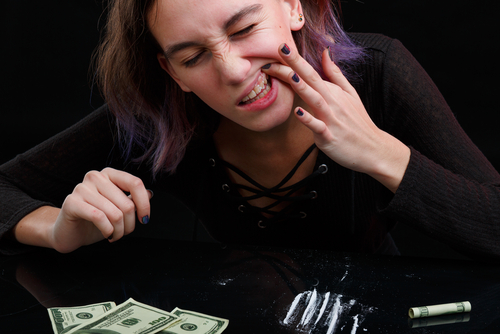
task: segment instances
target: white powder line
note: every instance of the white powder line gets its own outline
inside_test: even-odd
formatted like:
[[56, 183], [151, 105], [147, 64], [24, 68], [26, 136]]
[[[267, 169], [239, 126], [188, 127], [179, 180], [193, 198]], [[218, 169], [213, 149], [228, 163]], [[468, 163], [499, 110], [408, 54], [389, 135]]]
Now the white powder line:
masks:
[[300, 325], [306, 325], [309, 323], [313, 316], [317, 308], [317, 299], [318, 295], [316, 289], [314, 289], [312, 293], [308, 304], [304, 312], [301, 320]]
[[296, 308], [304, 293], [299, 293], [294, 299], [294, 300], [291, 305], [286, 317], [283, 322], [285, 323], [283, 324], [289, 324], [289, 322]]
[[330, 292], [327, 292], [324, 297], [324, 299], [318, 316], [315, 322], [315, 326], [317, 324], [320, 319], [321, 319], [329, 301], [330, 296]]
[[346, 277], [348, 273], [348, 271], [347, 269], [344, 275], [341, 279], [340, 281], [343, 281]]
[[358, 322], [358, 318], [359, 314], [353, 317], [354, 321], [353, 328], [352, 326], [351, 334], [355, 334], [357, 330], [358, 326], [359, 328]]
[[343, 295], [338, 295], [332, 311], [332, 316], [329, 327], [327, 331], [327, 334], [333, 334], [335, 330], [339, 316], [342, 311], [341, 302], [340, 304], [340, 299], [342, 296]]

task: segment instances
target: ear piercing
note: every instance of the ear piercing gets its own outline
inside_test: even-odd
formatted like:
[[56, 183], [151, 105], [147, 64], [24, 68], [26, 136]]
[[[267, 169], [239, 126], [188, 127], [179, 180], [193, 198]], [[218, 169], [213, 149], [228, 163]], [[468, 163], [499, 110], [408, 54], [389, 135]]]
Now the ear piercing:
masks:
[[299, 22], [302, 22], [303, 20], [303, 15], [301, 14], [299, 14]]

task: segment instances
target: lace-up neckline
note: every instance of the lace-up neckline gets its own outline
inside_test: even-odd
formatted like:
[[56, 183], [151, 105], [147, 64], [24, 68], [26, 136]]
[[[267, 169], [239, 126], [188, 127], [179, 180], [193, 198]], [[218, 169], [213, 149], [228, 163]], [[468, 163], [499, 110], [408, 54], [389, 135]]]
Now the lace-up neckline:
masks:
[[[294, 194], [308, 185], [313, 178], [325, 173], [328, 169], [326, 165], [322, 165], [312, 173], [303, 179], [291, 185], [284, 187], [285, 184], [291, 179], [298, 169], [309, 156], [316, 147], [314, 143], [307, 150], [288, 174], [274, 187], [268, 188], [260, 184], [235, 166], [224, 160], [219, 160], [221, 165], [235, 172], [245, 180], [250, 183], [254, 187], [236, 183], [228, 183], [221, 185], [224, 191], [228, 200], [235, 202], [238, 206], [238, 210], [243, 213], [255, 213], [266, 214], [270, 218], [263, 218], [258, 223], [259, 227], [266, 227], [274, 221], [295, 218], [305, 218], [307, 214], [301, 211], [293, 210], [293, 206], [289, 205], [278, 211], [272, 209], [284, 202], [297, 202], [314, 199], [318, 196], [315, 190], [306, 193], [294, 196]], [[261, 197], [266, 197], [274, 200], [274, 202], [264, 207], [259, 207], [251, 205], [247, 202]], [[249, 196], [241, 196], [239, 192], [234, 192], [231, 190], [238, 190], [243, 189], [253, 194]]]

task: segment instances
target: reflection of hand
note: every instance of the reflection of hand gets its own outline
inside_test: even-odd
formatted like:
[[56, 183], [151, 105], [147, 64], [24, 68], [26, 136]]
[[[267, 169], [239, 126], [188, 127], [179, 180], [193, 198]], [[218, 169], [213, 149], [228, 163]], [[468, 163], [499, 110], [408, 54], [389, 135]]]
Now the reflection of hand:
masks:
[[324, 81], [311, 65], [304, 60], [294, 49], [287, 54], [282, 51], [287, 48], [283, 44], [280, 48], [280, 53], [284, 62], [287, 66], [273, 63], [271, 67], [265, 71], [269, 74], [289, 83], [298, 95], [306, 105], [295, 110], [298, 119], [314, 133], [316, 145], [333, 160], [343, 166], [353, 170], [369, 174], [394, 192], [398, 187], [404, 174], [409, 160], [410, 152], [409, 148], [394, 137], [379, 129], [370, 118], [356, 91], [344, 76], [336, 64], [330, 60], [328, 49], [323, 52], [322, 66], [326, 76], [330, 82]]

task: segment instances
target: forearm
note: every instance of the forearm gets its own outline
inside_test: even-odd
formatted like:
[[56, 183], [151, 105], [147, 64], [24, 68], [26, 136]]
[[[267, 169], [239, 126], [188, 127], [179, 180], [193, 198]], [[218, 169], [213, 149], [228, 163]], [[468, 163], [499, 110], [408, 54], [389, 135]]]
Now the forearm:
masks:
[[53, 226], [61, 209], [48, 206], [44, 206], [37, 209], [26, 216], [17, 224], [16, 224], [12, 230], [12, 235], [14, 239], [23, 244], [42, 247], [54, 248], [52, 234]]

